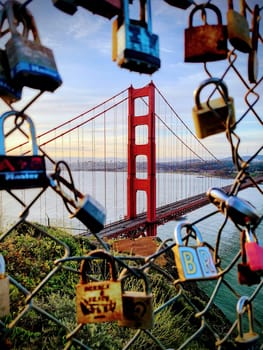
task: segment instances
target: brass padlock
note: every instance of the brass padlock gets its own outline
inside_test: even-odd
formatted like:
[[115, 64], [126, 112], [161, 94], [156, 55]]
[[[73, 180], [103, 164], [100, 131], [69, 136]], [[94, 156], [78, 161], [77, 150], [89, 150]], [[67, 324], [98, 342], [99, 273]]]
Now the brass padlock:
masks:
[[7, 315], [10, 311], [10, 306], [9, 287], [9, 279], [6, 275], [5, 266], [5, 261], [3, 256], [0, 252], [0, 318], [1, 318]]
[[105, 224], [106, 216], [106, 211], [104, 207], [90, 195], [86, 195], [81, 201], [78, 208], [76, 210], [70, 217], [71, 218], [76, 218], [78, 219], [85, 225], [89, 228], [91, 232], [96, 233], [97, 233], [103, 229]]
[[68, 14], [73, 15], [77, 10], [76, 1], [74, 0], [51, 0], [53, 1], [53, 5], [60, 10]]
[[[254, 329], [254, 317], [253, 312], [252, 303], [247, 296], [241, 296], [238, 301], [236, 306], [237, 316], [237, 327], [238, 335], [235, 339], [235, 342], [239, 350], [255, 350], [260, 349], [259, 336]], [[249, 332], [244, 332], [243, 327], [244, 327], [243, 322], [243, 316], [245, 312], [248, 318], [249, 328]]]
[[[18, 1], [14, 0], [7, 0], [4, 6], [6, 12], [11, 34], [11, 37], [6, 44], [6, 50], [10, 71], [10, 75], [15, 84], [21, 87], [26, 86], [43, 91], [50, 91], [52, 92], [59, 87], [62, 83], [60, 75], [58, 72], [54, 57], [52, 50], [42, 45], [40, 39], [38, 31], [33, 17], [26, 6], [22, 7]], [[22, 34], [17, 30], [16, 24], [21, 22], [24, 24], [24, 30]], [[31, 32], [33, 36], [33, 40], [28, 39]]]
[[[174, 235], [176, 245], [172, 248], [174, 253], [175, 261], [179, 277], [181, 281], [192, 280], [212, 279], [217, 277], [217, 270], [215, 266], [211, 252], [208, 246], [204, 242], [201, 235], [200, 231], [194, 226], [187, 222], [179, 222], [175, 228]], [[183, 228], [184, 228], [194, 234], [195, 241], [195, 245], [190, 246], [183, 243], [182, 232]], [[189, 238], [189, 235], [185, 236]]]
[[165, 0], [165, 2], [172, 6], [177, 7], [182, 9], [186, 9], [195, 3], [194, 2], [193, 0]]
[[[0, 190], [23, 189], [29, 188], [46, 187], [48, 186], [49, 182], [46, 172], [44, 155], [38, 155], [38, 148], [36, 140], [36, 134], [34, 125], [32, 119], [26, 115], [13, 110], [4, 113], [0, 118]], [[7, 155], [5, 147], [6, 135], [11, 136], [13, 132], [18, 130], [25, 136], [26, 131], [22, 129], [23, 124], [27, 125], [29, 130], [26, 136], [27, 136], [31, 149], [32, 155]], [[14, 126], [12, 129], [5, 133], [5, 123], [7, 119], [11, 119], [12, 116], [14, 120]]]
[[246, 17], [245, 5], [246, 6], [245, 0], [240, 0], [240, 13], [233, 9], [233, 0], [228, 0], [227, 23], [227, 28], [228, 38], [233, 47], [238, 50], [242, 52], [247, 53], [251, 51], [252, 47], [252, 42], [251, 42], [249, 26]]
[[[119, 321], [117, 325], [131, 328], [142, 329], [151, 329], [154, 324], [153, 310], [152, 299], [152, 294], [150, 286], [150, 282], [147, 276], [144, 272], [137, 268], [132, 268], [134, 274], [129, 271], [123, 270], [119, 278], [122, 282], [123, 290], [122, 298], [123, 306], [123, 319]], [[142, 284], [143, 291], [128, 290], [124, 290], [124, 283], [129, 276], [131, 280], [131, 276], [135, 278], [137, 282], [138, 281], [142, 281], [143, 285]]]
[[97, 323], [121, 320], [123, 316], [122, 297], [122, 293], [121, 282], [117, 280], [117, 270], [113, 256], [109, 253], [103, 250], [97, 250], [92, 251], [87, 256], [108, 261], [111, 280], [95, 281], [89, 281], [87, 274], [90, 271], [87, 271], [90, 266], [90, 260], [86, 259], [82, 260], [80, 270], [80, 282], [76, 287], [76, 299], [77, 321], [79, 323]]
[[160, 68], [159, 47], [159, 37], [155, 34], [152, 33], [151, 7], [150, 0], [140, 0], [140, 20], [130, 19], [129, 14], [129, 0], [123, 0], [123, 14], [119, 15], [113, 22], [112, 29], [112, 60], [117, 62], [118, 65], [123, 68], [142, 73], [151, 74]]
[[[234, 101], [232, 97], [229, 97], [227, 87], [221, 79], [213, 77], [215, 78], [210, 78], [202, 82], [200, 86], [194, 92], [194, 97], [195, 105], [192, 110], [192, 115], [196, 134], [198, 138], [203, 138], [219, 133], [226, 131], [229, 128], [234, 128], [236, 120], [235, 117]], [[222, 96], [215, 99], [208, 98], [206, 102], [200, 103], [200, 97], [201, 91], [210, 84], [215, 85], [214, 92], [219, 92]]]
[[[205, 62], [221, 60], [227, 58], [228, 51], [227, 46], [227, 30], [226, 26], [222, 24], [222, 16], [219, 8], [214, 5], [210, 3], [201, 4], [194, 7], [189, 16], [189, 21], [188, 28], [184, 32], [185, 41], [184, 52], [184, 62]], [[195, 13], [200, 10], [201, 11], [204, 24], [200, 26], [193, 26], [193, 17]], [[217, 24], [208, 24], [207, 21], [206, 10], [212, 10], [215, 14], [217, 18]]]
[[90, 11], [95, 14], [100, 15], [106, 18], [110, 19], [115, 16], [120, 14], [122, 7], [122, 1], [120, 0], [98, 0], [94, 1], [86, 0], [76, 0], [77, 4], [82, 7]]

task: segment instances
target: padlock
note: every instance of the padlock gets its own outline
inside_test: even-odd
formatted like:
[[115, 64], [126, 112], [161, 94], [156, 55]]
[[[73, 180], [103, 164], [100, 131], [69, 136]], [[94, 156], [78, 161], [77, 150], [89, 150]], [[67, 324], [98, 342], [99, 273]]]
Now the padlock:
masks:
[[195, 3], [194, 2], [193, 0], [165, 0], [165, 2], [172, 6], [177, 7], [182, 9], [186, 9]]
[[[52, 92], [62, 84], [62, 80], [58, 71], [52, 50], [42, 45], [40, 39], [34, 18], [25, 5], [23, 8], [17, 0], [7, 0], [4, 5], [11, 33], [11, 37], [6, 44], [6, 50], [10, 71], [10, 75], [15, 84], [21, 87], [26, 86], [43, 91], [50, 91]], [[19, 33], [15, 24], [21, 22], [25, 25], [24, 35]], [[28, 39], [31, 32], [33, 36], [33, 40]]]
[[259, 29], [259, 23], [261, 18], [260, 15], [260, 9], [258, 4], [256, 4], [253, 11], [252, 24], [252, 36], [251, 40], [252, 44], [252, 49], [249, 53], [248, 62], [248, 78], [250, 83], [255, 83], [257, 82], [258, 72], [258, 53]]
[[[215, 78], [210, 78], [202, 82], [199, 87], [195, 90], [194, 95], [195, 105], [192, 110], [192, 115], [196, 134], [198, 138], [203, 138], [219, 133], [226, 131], [227, 128], [234, 128], [235, 122], [235, 115], [234, 102], [233, 98], [228, 96], [228, 90], [226, 85], [221, 79], [213, 77]], [[206, 102], [200, 103], [200, 96], [201, 92], [206, 86], [211, 84], [215, 85], [215, 91], [219, 92], [222, 96], [218, 98], [212, 100], [208, 99]]]
[[86, 259], [82, 260], [80, 270], [80, 282], [76, 287], [76, 300], [77, 322], [82, 324], [91, 323], [97, 323], [121, 320], [123, 316], [122, 297], [122, 293], [121, 282], [117, 280], [117, 270], [113, 256], [109, 253], [103, 250], [98, 249], [90, 252], [87, 256], [105, 260], [108, 262], [111, 279], [102, 281], [89, 281], [87, 275], [90, 264], [90, 260]]
[[129, 69], [129, 70], [147, 74], [151, 74], [160, 68], [159, 47], [159, 37], [155, 34], [152, 33], [151, 7], [150, 0], [140, 0], [140, 20], [130, 19], [129, 16], [129, 0], [123, 0], [123, 14], [119, 16], [113, 21], [112, 30], [112, 58], [120, 67]]
[[249, 202], [244, 199], [232, 195], [230, 196], [225, 193], [222, 189], [211, 187], [207, 192], [208, 199], [223, 213], [228, 215], [233, 222], [242, 226], [253, 225], [257, 224], [260, 218], [260, 216], [255, 207]]
[[[211, 252], [208, 246], [206, 246], [202, 238], [200, 231], [194, 226], [187, 222], [182, 222], [177, 224], [175, 228], [174, 235], [176, 245], [172, 248], [174, 253], [176, 267], [177, 267], [179, 277], [181, 281], [192, 280], [212, 279], [217, 277], [217, 270], [215, 266]], [[182, 229], [185, 228], [190, 230], [194, 233], [195, 237], [196, 245], [192, 246], [184, 245], [182, 237]]]
[[142, 281], [143, 285], [143, 291], [125, 290], [123, 289], [122, 299], [123, 305], [123, 319], [119, 321], [117, 325], [131, 328], [142, 329], [151, 329], [154, 324], [153, 310], [152, 299], [152, 294], [150, 286], [150, 282], [147, 276], [144, 272], [139, 269], [134, 267], [133, 269], [134, 275], [132, 272], [122, 271], [122, 272], [119, 278], [122, 282], [122, 286], [124, 286], [124, 282], [127, 278], [132, 276], [136, 278], [137, 281]]
[[[222, 60], [227, 58], [228, 51], [227, 46], [227, 30], [226, 26], [222, 24], [222, 16], [219, 8], [212, 4], [208, 2], [208, 3], [195, 6], [191, 12], [190, 11], [188, 28], [184, 32], [185, 45], [184, 48], [184, 62], [206, 62], [213, 61]], [[200, 10], [201, 11], [204, 24], [200, 26], [193, 26], [193, 17], [195, 13]], [[217, 19], [217, 24], [208, 24], [207, 21], [206, 10], [211, 10], [216, 15]]]
[[242, 230], [240, 235], [240, 239], [241, 253], [242, 262], [237, 264], [238, 276], [238, 282], [242, 285], [247, 285], [249, 286], [260, 283], [260, 277], [258, 273], [254, 271], [252, 271], [248, 263], [247, 262], [247, 257], [245, 249], [246, 235], [246, 234], [245, 230]]
[[[259, 350], [260, 346], [259, 339], [259, 334], [256, 333], [254, 329], [254, 318], [252, 304], [247, 296], [241, 296], [238, 301], [236, 306], [237, 316], [237, 326], [238, 336], [234, 339], [238, 350], [246, 349], [247, 350]], [[248, 332], [244, 332], [243, 327], [244, 329], [243, 320], [244, 313], [246, 313], [248, 320], [249, 328]]]
[[120, 14], [122, 8], [122, 4], [121, 0], [95, 0], [97, 1], [91, 0], [76, 0], [76, 3], [80, 6], [90, 11], [95, 14], [102, 16], [109, 19]]
[[[46, 187], [48, 186], [49, 182], [46, 172], [44, 155], [38, 155], [38, 145], [37, 147], [35, 128], [32, 119], [26, 115], [13, 110], [4, 113], [0, 118], [0, 190], [23, 189], [29, 188]], [[30, 142], [32, 155], [7, 155], [5, 148], [6, 135], [10, 136], [13, 132], [18, 130], [25, 135], [25, 131], [20, 130], [20, 128], [25, 122], [29, 128], [29, 132], [27, 136]], [[5, 134], [4, 124], [9, 117], [14, 117], [14, 128]], [[21, 124], [16, 124], [21, 117]]]
[[91, 232], [96, 233], [97, 233], [103, 229], [105, 224], [106, 216], [106, 211], [104, 207], [96, 200], [91, 196], [90, 195], [86, 195], [81, 201], [78, 208], [76, 210], [70, 217], [71, 218], [76, 218], [80, 220], [83, 224], [89, 228]]
[[253, 232], [248, 228], [246, 228], [245, 233], [246, 231], [246, 235], [245, 250], [247, 258], [247, 262], [249, 266], [252, 271], [259, 272], [263, 273], [263, 247], [259, 245], [257, 238]]
[[74, 0], [51, 0], [53, 1], [53, 5], [60, 10], [70, 15], [73, 15], [77, 10], [76, 1]]
[[10, 306], [9, 287], [9, 279], [6, 275], [5, 266], [5, 261], [3, 256], [0, 252], [0, 318], [1, 318], [9, 314], [10, 310]]
[[245, 5], [245, 0], [240, 0], [240, 13], [233, 9], [233, 0], [228, 0], [227, 23], [227, 28], [228, 38], [233, 47], [238, 50], [242, 52], [247, 53], [251, 51], [252, 47], [252, 42], [251, 42], [249, 26], [246, 17]]

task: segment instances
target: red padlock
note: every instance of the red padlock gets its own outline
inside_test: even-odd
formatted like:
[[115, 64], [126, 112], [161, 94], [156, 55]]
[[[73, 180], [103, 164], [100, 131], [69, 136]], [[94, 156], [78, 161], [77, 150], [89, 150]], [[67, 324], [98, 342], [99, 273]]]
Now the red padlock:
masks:
[[263, 246], [259, 245], [255, 236], [249, 229], [246, 229], [246, 235], [245, 250], [247, 258], [247, 262], [249, 266], [252, 271], [262, 272], [263, 274]]

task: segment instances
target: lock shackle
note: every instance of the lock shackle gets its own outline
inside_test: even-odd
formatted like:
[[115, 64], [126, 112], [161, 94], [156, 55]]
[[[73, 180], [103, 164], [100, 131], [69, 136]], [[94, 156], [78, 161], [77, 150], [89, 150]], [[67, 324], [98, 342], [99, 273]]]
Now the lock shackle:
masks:
[[206, 9], [210, 9], [215, 12], [217, 16], [219, 26], [220, 25], [222, 25], [222, 16], [221, 12], [219, 8], [213, 4], [209, 3], [204, 4], [196, 5], [190, 13], [188, 23], [188, 27], [191, 28], [193, 27], [193, 15], [199, 10], [203, 11]]
[[243, 338], [244, 332], [243, 333], [242, 317], [246, 310], [248, 315], [249, 329], [250, 332], [254, 332], [254, 318], [252, 304], [248, 296], [241, 296], [238, 301], [236, 306], [237, 318], [237, 325], [238, 333], [240, 338]]
[[204, 242], [201, 234], [197, 227], [191, 224], [190, 222], [185, 221], [177, 224], [174, 230], [174, 238], [177, 245], [181, 246], [183, 245], [183, 241], [182, 237], [181, 232], [183, 228], [187, 228], [194, 232], [197, 241], [199, 245], [202, 245]]
[[144, 281], [144, 291], [147, 295], [151, 294], [151, 288], [149, 279], [146, 274], [146, 273], [141, 270], [140, 268], [136, 267], [132, 267], [132, 268], [128, 270], [127, 268], [123, 269], [121, 273], [120, 274], [119, 279], [122, 283], [122, 288], [123, 286], [123, 281], [129, 277], [131, 275], [133, 275], [135, 277]]
[[[109, 269], [111, 277], [110, 281], [117, 281], [118, 274], [117, 269], [113, 255], [106, 251], [101, 249], [97, 249], [92, 251], [86, 256], [89, 257], [97, 258], [102, 259], [106, 259], [109, 264], [110, 269]], [[90, 259], [85, 259], [81, 261], [80, 270], [80, 284], [84, 284], [88, 283], [87, 271], [91, 268]]]
[[217, 85], [216, 86], [216, 88], [220, 87], [222, 90], [224, 100], [227, 105], [229, 98], [228, 89], [226, 85], [221, 78], [212, 77], [205, 80], [204, 80], [194, 92], [194, 98], [197, 109], [201, 109], [202, 107], [200, 101], [200, 94], [203, 88], [208, 85], [211, 84]]
[[[23, 113], [13, 110], [6, 112], [0, 116], [0, 135], [3, 137], [0, 137], [0, 155], [5, 155], [6, 153], [5, 147], [4, 126], [5, 121], [12, 116], [15, 116], [15, 123], [18, 117], [22, 117], [23, 121], [24, 124], [25, 120], [28, 123], [30, 132], [28, 136], [28, 138], [31, 144], [31, 147], [33, 155], [37, 155], [38, 153], [38, 146], [36, 140], [36, 133], [34, 124], [32, 119], [27, 115]], [[8, 136], [14, 131], [17, 129], [19, 129], [21, 124], [17, 126], [13, 129], [12, 129]]]
[[219, 209], [223, 209], [225, 203], [229, 197], [224, 191], [218, 188], [213, 187], [209, 189], [206, 194], [211, 203], [212, 203], [218, 207]]
[[[149, 0], [139, 0], [140, 6], [140, 22], [142, 22], [142, 24], [145, 24], [148, 31], [151, 32], [152, 30], [152, 26], [151, 7], [151, 1]], [[126, 24], [130, 24], [129, 9], [129, 0], [124, 0], [123, 3], [123, 12], [124, 20]], [[146, 20], [147, 17], [147, 22]]]

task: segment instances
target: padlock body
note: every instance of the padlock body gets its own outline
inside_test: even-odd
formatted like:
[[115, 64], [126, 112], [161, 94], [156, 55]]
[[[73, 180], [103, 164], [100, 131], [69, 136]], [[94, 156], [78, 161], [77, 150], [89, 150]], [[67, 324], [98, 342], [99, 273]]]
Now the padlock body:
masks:
[[252, 285], [259, 284], [260, 282], [260, 276], [256, 272], [251, 270], [250, 266], [246, 263], [240, 263], [237, 265], [238, 273], [238, 282], [242, 285], [246, 285], [250, 286]]
[[77, 4], [94, 13], [95, 14], [100, 15], [109, 19], [117, 15], [121, 12], [122, 5], [121, 0], [98, 0], [94, 1], [88, 0], [76, 0]]
[[138, 21], [132, 20], [128, 23], [123, 23], [117, 30], [117, 26], [113, 27], [113, 42], [115, 41], [116, 60], [118, 65], [123, 68], [142, 73], [151, 74], [160, 68], [159, 47], [159, 38], [157, 35], [150, 32]]
[[186, 29], [184, 33], [185, 39], [185, 43], [184, 62], [206, 62], [213, 61], [222, 60], [227, 58], [227, 31], [226, 26], [220, 24], [214, 25], [210, 25], [206, 24], [201, 26], [192, 26]]
[[152, 298], [152, 294], [147, 294], [144, 292], [129, 291], [125, 291], [122, 296], [123, 306], [123, 319], [118, 322], [119, 326], [130, 327], [128, 328], [145, 329], [151, 329], [153, 326], [153, 315]]
[[196, 135], [199, 138], [203, 138], [219, 133], [226, 131], [226, 122], [229, 115], [229, 123], [231, 128], [235, 123], [235, 117], [234, 102], [232, 97], [228, 97], [228, 101], [227, 105], [222, 97], [209, 101], [209, 104], [205, 102], [201, 104], [199, 109], [197, 106], [193, 106], [192, 113], [193, 119]]
[[49, 184], [46, 172], [45, 161], [44, 156], [33, 155], [31, 156], [10, 156], [0, 155], [0, 190], [23, 189], [32, 188], [45, 187]]
[[236, 11], [235, 11], [231, 9], [227, 11], [227, 28], [228, 38], [233, 47], [238, 50], [242, 52], [246, 53], [250, 52], [252, 48], [252, 44], [250, 36], [249, 27], [248, 23], [245, 17]]
[[10, 74], [10, 72], [7, 58], [5, 50], [0, 50], [0, 96], [7, 104], [11, 104], [21, 99], [22, 93], [22, 91], [20, 87], [15, 86], [11, 79]]
[[172, 6], [174, 6], [182, 9], [186, 9], [193, 4], [193, 0], [165, 0], [165, 2]]
[[9, 287], [9, 279], [6, 277], [2, 278], [0, 278], [0, 318], [1, 318], [7, 315], [10, 311], [10, 306]]
[[106, 216], [105, 208], [98, 202], [92, 197], [88, 195], [84, 197], [84, 198], [79, 209], [77, 209], [75, 213], [70, 217], [72, 218], [76, 218], [78, 219], [93, 232], [96, 233], [102, 230], [104, 227]]
[[174, 253], [176, 266], [180, 280], [184, 281], [189, 280], [199, 280], [213, 278], [217, 275], [217, 271], [213, 262], [212, 258], [211, 253], [207, 247], [198, 247], [182, 246], [176, 245], [173, 249]]
[[123, 316], [121, 283], [118, 281], [101, 281], [97, 282], [91, 282], [84, 284], [79, 283], [76, 287], [76, 302], [77, 318], [77, 322], [85, 324], [88, 323], [97, 323], [121, 320]]
[[260, 270], [263, 274], [263, 247], [258, 245], [258, 243], [256, 242], [245, 242], [245, 250], [247, 258], [247, 262], [250, 267], [252, 271], [256, 271], [260, 272]]
[[238, 350], [260, 350], [260, 346], [259, 339], [260, 338], [258, 334], [252, 331], [250, 332], [244, 333], [242, 337], [238, 336], [239, 337], [236, 337], [235, 341]]
[[75, 0], [52, 0], [55, 7], [64, 12], [70, 15], [72, 15], [77, 11], [77, 7], [75, 3]]
[[52, 50], [34, 41], [29, 40], [20, 35], [13, 35], [6, 44], [6, 49], [10, 70], [10, 75], [16, 85], [23, 87], [24, 85], [34, 89], [38, 89], [42, 91], [50, 91], [52, 92], [62, 84], [62, 81], [57, 69]]

